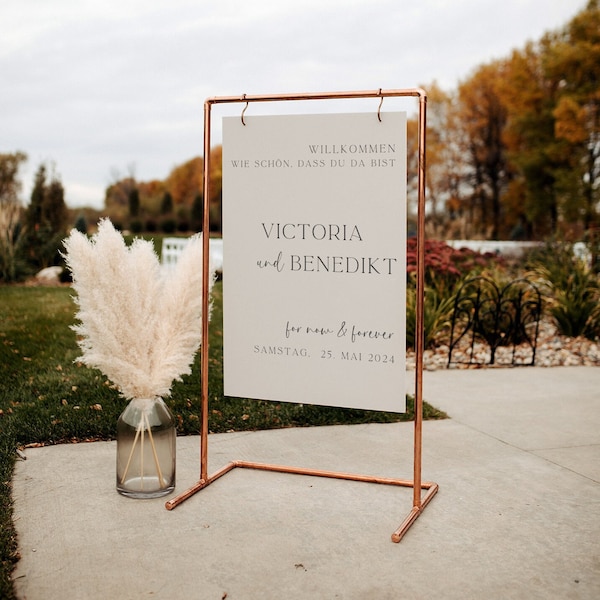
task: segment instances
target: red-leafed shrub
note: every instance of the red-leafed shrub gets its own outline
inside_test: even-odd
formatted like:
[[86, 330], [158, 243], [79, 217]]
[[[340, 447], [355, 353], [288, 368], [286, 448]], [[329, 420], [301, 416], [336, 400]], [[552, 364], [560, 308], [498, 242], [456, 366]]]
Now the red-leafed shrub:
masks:
[[[455, 249], [442, 241], [432, 240], [425, 240], [424, 252], [425, 285], [430, 286], [452, 288], [458, 281], [467, 276], [481, 271], [487, 268], [496, 268], [505, 266], [502, 257], [490, 253], [482, 254], [466, 248]], [[409, 238], [407, 242], [407, 274], [417, 273], [417, 243], [416, 238]]]
[[[505, 266], [502, 258], [490, 253], [482, 254], [465, 248], [457, 250], [442, 241], [426, 240], [424, 250], [424, 340], [426, 348], [434, 346], [448, 335], [454, 304], [454, 297], [458, 285], [467, 278], [486, 270], [497, 271]], [[415, 339], [416, 295], [415, 289], [417, 266], [417, 255], [416, 238], [409, 238], [407, 245], [407, 276], [408, 280], [407, 299], [407, 347], [413, 348]]]

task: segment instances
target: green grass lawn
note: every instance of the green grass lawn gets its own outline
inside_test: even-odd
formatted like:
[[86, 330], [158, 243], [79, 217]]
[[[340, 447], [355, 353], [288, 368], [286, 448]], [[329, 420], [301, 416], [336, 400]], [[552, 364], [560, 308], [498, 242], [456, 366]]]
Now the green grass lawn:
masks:
[[[33, 444], [51, 444], [114, 438], [118, 418], [126, 403], [102, 373], [74, 362], [79, 353], [74, 332], [69, 327], [74, 321], [75, 307], [71, 299], [72, 291], [66, 287], [31, 287], [9, 286], [0, 289], [0, 598], [14, 598], [10, 575], [18, 558], [15, 532], [12, 524], [11, 481], [17, 448]], [[251, 430], [290, 427], [412, 420], [414, 416], [412, 398], [407, 399], [408, 412], [404, 414], [389, 413], [224, 397], [222, 376], [222, 288], [218, 282], [214, 290], [213, 313], [210, 330], [209, 417], [209, 431], [216, 432]], [[174, 385], [173, 394], [168, 403], [176, 419], [179, 435], [199, 434], [199, 367], [197, 359], [192, 374]], [[424, 419], [446, 418], [445, 414], [424, 403]]]

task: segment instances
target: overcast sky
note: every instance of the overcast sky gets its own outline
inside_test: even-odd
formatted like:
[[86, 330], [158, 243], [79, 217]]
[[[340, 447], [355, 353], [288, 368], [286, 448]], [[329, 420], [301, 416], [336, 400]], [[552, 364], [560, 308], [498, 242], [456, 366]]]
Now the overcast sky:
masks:
[[[585, 0], [191, 0], [0, 0], [0, 152], [25, 151], [30, 158], [21, 173], [24, 203], [28, 202], [34, 172], [42, 161], [53, 162], [66, 190], [68, 205], [103, 207], [104, 191], [117, 174], [125, 177], [132, 169], [138, 180], [164, 179], [173, 167], [203, 153], [203, 102], [207, 97], [229, 95], [411, 88], [437, 81], [444, 89], [452, 90], [480, 64], [508, 56], [513, 48], [522, 48], [528, 40], [537, 41], [546, 32], [562, 27], [587, 4]], [[235, 113], [213, 111], [213, 141], [220, 142], [220, 114], [237, 114], [242, 108], [235, 104]], [[270, 105], [268, 112], [291, 112], [289, 105]], [[318, 112], [324, 110], [313, 102], [308, 110]], [[342, 109], [349, 112], [355, 109], [347, 100]]]

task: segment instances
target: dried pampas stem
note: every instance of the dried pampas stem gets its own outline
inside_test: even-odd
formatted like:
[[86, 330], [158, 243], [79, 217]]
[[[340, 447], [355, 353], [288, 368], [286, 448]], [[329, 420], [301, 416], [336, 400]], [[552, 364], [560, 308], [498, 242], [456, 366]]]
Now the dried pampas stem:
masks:
[[141, 434], [140, 438], [141, 442], [140, 461], [140, 487], [142, 491], [144, 488], [144, 441], [145, 425], [141, 419], [139, 426], [141, 429]]
[[144, 416], [149, 436], [155, 464], [157, 471], [159, 482], [160, 487], [164, 487], [164, 480], [158, 457], [156, 450], [156, 446], [155, 446], [151, 427], [147, 416], [144, 412]]
[[125, 481], [134, 452], [139, 436], [141, 428], [141, 421], [137, 428], [135, 436], [129, 456], [126, 465], [125, 469], [121, 478], [121, 483], [122, 485]]

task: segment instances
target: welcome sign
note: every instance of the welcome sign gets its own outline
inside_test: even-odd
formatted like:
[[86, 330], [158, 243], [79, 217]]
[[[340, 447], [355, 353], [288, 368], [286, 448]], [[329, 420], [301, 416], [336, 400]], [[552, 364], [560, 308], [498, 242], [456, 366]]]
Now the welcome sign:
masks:
[[355, 114], [268, 116], [223, 118], [223, 218], [224, 388], [226, 395], [283, 401], [398, 412], [405, 412], [406, 178], [406, 113], [384, 113], [381, 123], [374, 114]]

